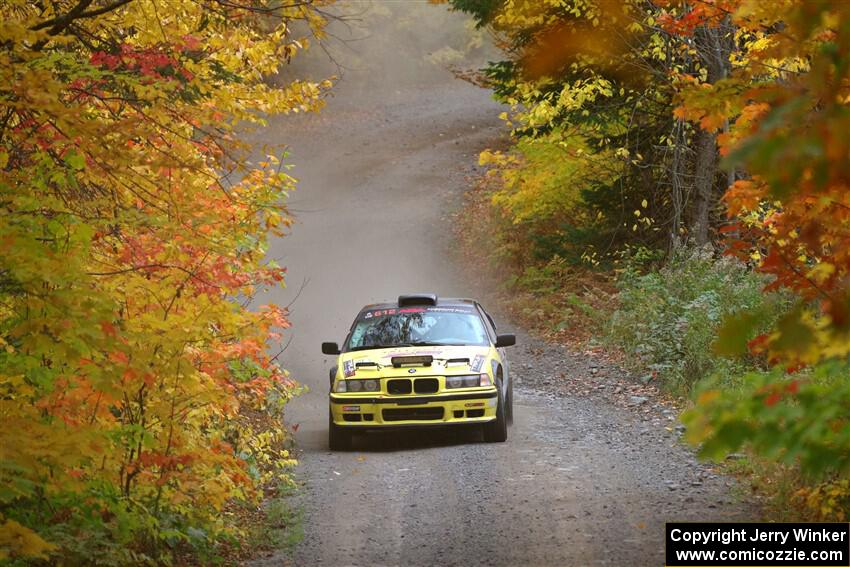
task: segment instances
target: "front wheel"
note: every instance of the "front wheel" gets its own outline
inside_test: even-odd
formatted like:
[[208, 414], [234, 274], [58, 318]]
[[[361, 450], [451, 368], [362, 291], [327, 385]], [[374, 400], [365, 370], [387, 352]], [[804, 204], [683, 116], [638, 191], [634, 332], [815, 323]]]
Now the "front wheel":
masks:
[[352, 443], [352, 432], [348, 431], [334, 423], [332, 414], [329, 410], [329, 448], [333, 451], [341, 451], [350, 450]]
[[505, 398], [500, 388], [498, 395], [497, 410], [496, 419], [483, 425], [484, 439], [487, 442], [505, 442], [507, 438], [507, 423], [505, 407]]

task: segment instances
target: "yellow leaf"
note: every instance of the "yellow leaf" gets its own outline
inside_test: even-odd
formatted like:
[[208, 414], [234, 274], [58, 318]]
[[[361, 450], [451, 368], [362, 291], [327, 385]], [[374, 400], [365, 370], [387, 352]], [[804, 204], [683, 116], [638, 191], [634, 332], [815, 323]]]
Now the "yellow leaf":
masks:
[[835, 273], [836, 268], [833, 264], [826, 262], [821, 262], [812, 267], [807, 274], [808, 278], [818, 283], [824, 283], [831, 275]]
[[707, 390], [699, 395], [697, 402], [698, 405], [706, 405], [712, 402], [720, 396], [720, 392], [716, 390]]
[[55, 550], [56, 546], [45, 541], [34, 531], [13, 520], [7, 520], [0, 528], [0, 560], [15, 556], [33, 557], [46, 559], [49, 552]]

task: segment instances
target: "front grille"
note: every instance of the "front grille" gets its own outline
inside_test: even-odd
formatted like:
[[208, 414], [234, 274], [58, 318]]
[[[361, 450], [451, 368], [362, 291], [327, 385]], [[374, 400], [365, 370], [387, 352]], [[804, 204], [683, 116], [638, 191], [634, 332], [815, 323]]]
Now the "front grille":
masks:
[[357, 422], [361, 421], [361, 415], [359, 414], [343, 414], [343, 417], [344, 421], [349, 422]]
[[422, 378], [414, 380], [414, 388], [415, 392], [420, 394], [435, 393], [439, 390], [439, 381], [435, 378]]
[[474, 410], [466, 410], [466, 414], [468, 418], [472, 418], [483, 417], [484, 413], [484, 409], [478, 409]]
[[382, 409], [383, 421], [423, 420], [440, 420], [443, 418], [444, 408], [440, 407], [427, 407], [423, 408], [402, 408]]
[[387, 384], [387, 390], [389, 394], [410, 394], [412, 391], [412, 387], [411, 380], [407, 379], [396, 379], [392, 380], [389, 380]]

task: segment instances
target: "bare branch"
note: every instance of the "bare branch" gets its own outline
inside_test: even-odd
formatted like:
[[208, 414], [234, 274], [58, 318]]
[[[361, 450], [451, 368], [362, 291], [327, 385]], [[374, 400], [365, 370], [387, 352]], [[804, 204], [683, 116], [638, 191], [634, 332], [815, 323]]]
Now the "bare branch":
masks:
[[89, 10], [86, 9], [92, 4], [93, 0], [79, 0], [81, 1], [68, 12], [37, 24], [29, 29], [34, 31], [49, 28], [48, 35], [57, 35], [61, 33], [76, 20], [84, 18], [92, 18], [107, 13], [127, 4], [134, 0], [119, 0], [107, 5]]

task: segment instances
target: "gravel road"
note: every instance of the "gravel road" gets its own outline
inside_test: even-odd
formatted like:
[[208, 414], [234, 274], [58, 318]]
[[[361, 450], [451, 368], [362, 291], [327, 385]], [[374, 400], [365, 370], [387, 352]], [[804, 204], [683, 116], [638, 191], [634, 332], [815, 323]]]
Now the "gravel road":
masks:
[[497, 317], [501, 331], [516, 330], [519, 343], [510, 353], [516, 381], [515, 419], [506, 444], [485, 444], [475, 432], [442, 431], [376, 435], [359, 439], [352, 452], [329, 452], [327, 445], [327, 373], [334, 360], [319, 353], [321, 340], [341, 340], [360, 306], [411, 291], [433, 291], [444, 296], [483, 296], [451, 259], [450, 217], [476, 168], [477, 153], [504, 135], [498, 115], [501, 110], [486, 91], [456, 79], [449, 72], [414, 73], [398, 71], [398, 54], [384, 51], [386, 61], [371, 59], [382, 74], [365, 89], [356, 69], [350, 70], [321, 115], [274, 121], [263, 134], [271, 142], [287, 141], [300, 185], [290, 202], [299, 219], [289, 236], [273, 243], [271, 254], [288, 267], [288, 288], [268, 297], [292, 308], [291, 343], [284, 354], [284, 364], [310, 391], [292, 402], [286, 414], [301, 453], [297, 476], [304, 486], [296, 500], [303, 512], [304, 539], [294, 550], [260, 558], [253, 565], [261, 566], [600, 565], [662, 566], [664, 521], [752, 519], [753, 507], [737, 498], [733, 482], [697, 462], [691, 452], [678, 443], [673, 413], [651, 395], [635, 395], [631, 381], [590, 353], [573, 353], [534, 338]]

